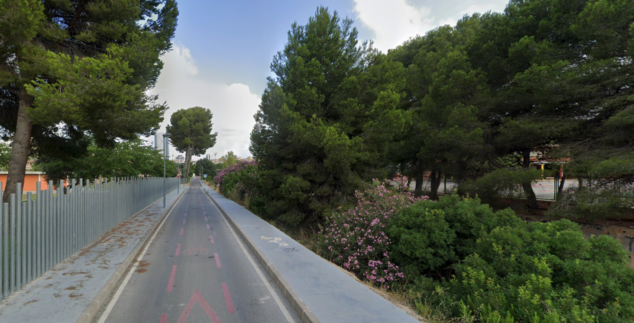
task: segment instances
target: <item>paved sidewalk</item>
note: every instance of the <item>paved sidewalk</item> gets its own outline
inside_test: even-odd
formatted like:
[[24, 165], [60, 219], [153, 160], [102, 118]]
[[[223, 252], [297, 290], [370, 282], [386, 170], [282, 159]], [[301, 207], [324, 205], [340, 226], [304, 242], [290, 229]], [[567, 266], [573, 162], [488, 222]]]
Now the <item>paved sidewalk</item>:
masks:
[[[42, 322], [76, 322], [81, 315], [129, 255], [147, 234], [163, 217], [178, 197], [177, 192], [173, 191], [167, 197], [166, 202], [167, 206], [164, 210], [162, 198], [156, 201], [150, 206], [108, 232], [98, 240], [63, 261], [11, 297], [3, 301], [0, 307], [0, 323], [19, 322], [37, 323]], [[183, 193], [186, 186], [182, 186], [179, 193]]]
[[[395, 323], [399, 322], [418, 323], [418, 321], [400, 309], [342, 271], [292, 239], [282, 232], [241, 206], [205, 186], [205, 189], [244, 236], [246, 241], [267, 266], [272, 268], [274, 280], [283, 282], [289, 289], [281, 288], [288, 298], [297, 300], [301, 305], [293, 305], [304, 322], [342, 323], [355, 322], [388, 322]], [[301, 307], [305, 305], [303, 313]]]

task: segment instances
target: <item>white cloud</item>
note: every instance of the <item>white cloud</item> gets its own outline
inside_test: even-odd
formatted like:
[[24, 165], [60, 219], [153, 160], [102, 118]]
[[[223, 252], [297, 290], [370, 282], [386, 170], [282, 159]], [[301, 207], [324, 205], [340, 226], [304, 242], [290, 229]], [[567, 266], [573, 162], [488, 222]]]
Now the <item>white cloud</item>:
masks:
[[[502, 12], [509, 0], [490, 0], [486, 2], [478, 0], [462, 9], [464, 7], [447, 2], [443, 4], [434, 3], [437, 12], [432, 12], [431, 6], [425, 6], [420, 4], [414, 5], [405, 0], [353, 0], [355, 4], [354, 10], [359, 21], [366, 27], [374, 32], [374, 41], [375, 47], [384, 52], [402, 44], [407, 40], [418, 35], [424, 35], [429, 31], [441, 25], [455, 25], [458, 19], [462, 18], [465, 14], [482, 13], [489, 11]], [[437, 19], [440, 15], [445, 19]]]
[[507, 0], [498, 0], [495, 2], [479, 3], [470, 5], [465, 9], [458, 12], [457, 14], [450, 17], [439, 22], [438, 26], [444, 25], [448, 25], [455, 26], [458, 20], [467, 15], [471, 15], [475, 13], [480, 13], [482, 14], [488, 11], [497, 12], [503, 12], [508, 2]]
[[354, 0], [355, 4], [355, 11], [360, 21], [375, 33], [374, 42], [375, 47], [384, 52], [401, 44], [410, 38], [414, 37], [418, 34], [422, 35], [427, 31], [434, 27], [433, 17], [430, 16], [430, 9], [423, 7], [417, 8], [407, 3], [406, 0]]
[[185, 46], [174, 45], [172, 51], [166, 54], [161, 58], [164, 63], [164, 67], [155, 88], [150, 91], [151, 94], [158, 94], [160, 102], [166, 101], [170, 108], [165, 114], [165, 120], [161, 126], [162, 132], [168, 124], [172, 114], [178, 110], [198, 106], [210, 109], [213, 114], [213, 132], [218, 131], [217, 144], [206, 152], [211, 155], [217, 153], [219, 157], [230, 151], [241, 157], [246, 157], [251, 155], [248, 149], [250, 142], [250, 133], [255, 123], [253, 116], [256, 112], [261, 99], [258, 95], [251, 93], [248, 85], [237, 83], [228, 85], [214, 82], [201, 75], [189, 50]]

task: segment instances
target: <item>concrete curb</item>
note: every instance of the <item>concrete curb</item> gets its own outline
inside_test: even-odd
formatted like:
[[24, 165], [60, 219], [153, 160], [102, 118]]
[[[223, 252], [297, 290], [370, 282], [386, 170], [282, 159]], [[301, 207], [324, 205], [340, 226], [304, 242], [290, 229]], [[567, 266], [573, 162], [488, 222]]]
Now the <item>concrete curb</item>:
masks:
[[287, 282], [283, 279], [279, 273], [268, 260], [264, 255], [256, 246], [245, 234], [242, 230], [226, 213], [215, 200], [211, 197], [207, 191], [203, 189], [206, 194], [222, 214], [246, 242], [249, 247], [257, 257], [278, 286], [300, 317], [303, 323], [321, 323], [293, 290]]
[[[138, 254], [146, 244], [151, 236], [158, 228], [163, 219], [168, 215], [183, 195], [187, 187], [182, 192], [160, 219], [151, 227], [139, 241], [135, 247], [121, 264], [120, 264], [115, 272], [101, 289], [95, 297], [82, 313], [75, 323], [89, 323], [93, 321], [96, 315], [101, 309], [104, 304], [109, 298], [112, 292], [118, 287], [121, 280], [125, 275], [133, 262], [137, 258]], [[153, 204], [154, 202], [134, 215], [129, 218], [131, 218], [142, 212]]]

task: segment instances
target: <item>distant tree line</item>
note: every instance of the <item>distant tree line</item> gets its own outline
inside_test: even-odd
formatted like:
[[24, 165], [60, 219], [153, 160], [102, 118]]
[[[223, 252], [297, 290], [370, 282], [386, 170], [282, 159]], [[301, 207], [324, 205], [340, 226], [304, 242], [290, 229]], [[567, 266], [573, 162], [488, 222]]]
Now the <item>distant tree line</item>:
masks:
[[46, 179], [56, 181], [68, 179], [77, 179], [93, 180], [99, 178], [114, 178], [147, 176], [158, 177], [163, 177], [165, 168], [165, 176], [174, 178], [177, 174], [177, 164], [169, 160], [164, 161], [163, 153], [151, 146], [143, 144], [139, 139], [134, 141], [119, 142], [112, 148], [102, 148], [93, 143], [88, 145], [88, 153], [82, 157], [61, 159], [49, 158], [44, 156], [37, 160], [36, 165], [46, 173]]

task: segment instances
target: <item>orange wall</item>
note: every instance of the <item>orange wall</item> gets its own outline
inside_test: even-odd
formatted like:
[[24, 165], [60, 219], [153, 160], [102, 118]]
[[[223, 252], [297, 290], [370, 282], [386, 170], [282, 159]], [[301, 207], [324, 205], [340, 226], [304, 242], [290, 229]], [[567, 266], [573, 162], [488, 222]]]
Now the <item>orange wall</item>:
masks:
[[[38, 180], [41, 180], [41, 189], [44, 190], [48, 189], [48, 185], [45, 175], [31, 174], [26, 174], [23, 187], [23, 192], [36, 192], [36, 184]], [[7, 174], [0, 174], [0, 182], [2, 182], [2, 189], [4, 190], [6, 188], [6, 184]]]

